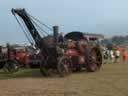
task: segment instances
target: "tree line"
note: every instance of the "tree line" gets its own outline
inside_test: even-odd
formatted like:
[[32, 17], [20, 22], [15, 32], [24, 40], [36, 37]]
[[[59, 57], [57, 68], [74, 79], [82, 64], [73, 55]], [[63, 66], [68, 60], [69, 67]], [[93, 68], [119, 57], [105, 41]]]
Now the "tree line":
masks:
[[104, 44], [108, 44], [121, 45], [128, 45], [128, 35], [124, 36], [112, 36], [114, 37], [104, 39], [103, 42]]

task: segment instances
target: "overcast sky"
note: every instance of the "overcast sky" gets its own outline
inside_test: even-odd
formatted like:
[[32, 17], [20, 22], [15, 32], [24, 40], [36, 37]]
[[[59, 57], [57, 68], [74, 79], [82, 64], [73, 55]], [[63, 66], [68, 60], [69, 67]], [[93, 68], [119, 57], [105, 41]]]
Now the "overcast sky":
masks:
[[94, 33], [103, 34], [108, 37], [110, 37], [114, 35], [124, 35], [128, 34], [128, 0], [0, 0], [0, 42], [19, 42], [23, 43], [27, 42], [27, 40], [25, 36], [19, 26], [14, 17], [11, 13], [11, 8], [25, 8], [27, 11], [29, 13], [40, 20], [51, 26], [57, 25], [60, 27], [60, 31], [67, 33], [67, 32], [74, 31], [80, 31]]

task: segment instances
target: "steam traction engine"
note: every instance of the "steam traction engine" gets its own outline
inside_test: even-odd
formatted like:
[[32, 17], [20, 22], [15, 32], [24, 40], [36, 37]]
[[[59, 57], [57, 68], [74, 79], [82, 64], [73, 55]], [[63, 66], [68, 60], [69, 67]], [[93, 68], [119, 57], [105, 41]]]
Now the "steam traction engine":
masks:
[[87, 38], [84, 37], [83, 33], [78, 32], [69, 33], [64, 36], [64, 41], [58, 43], [58, 27], [56, 26], [53, 27], [54, 34], [51, 39], [47, 41], [47, 39], [41, 37], [35, 26], [31, 16], [24, 10], [26, 9], [12, 9], [12, 12], [19, 24], [20, 24], [16, 16], [16, 14], [23, 20], [32, 37], [35, 42], [36, 47], [40, 49], [40, 53], [42, 54], [42, 62], [40, 65], [40, 70], [42, 74], [46, 76], [56, 71], [57, 72], [61, 75], [59, 76], [64, 76], [69, 75], [73, 71], [77, 71], [83, 69], [81, 68], [85, 68], [88, 70], [86, 71], [92, 72], [97, 71], [100, 67], [102, 63], [102, 57], [101, 55], [99, 46], [96, 46], [92, 48], [89, 46]]

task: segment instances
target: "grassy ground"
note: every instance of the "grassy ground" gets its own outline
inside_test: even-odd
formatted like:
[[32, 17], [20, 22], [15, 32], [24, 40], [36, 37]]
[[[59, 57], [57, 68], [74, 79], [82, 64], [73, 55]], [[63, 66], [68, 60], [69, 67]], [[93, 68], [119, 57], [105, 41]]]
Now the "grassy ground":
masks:
[[12, 73], [6, 73], [2, 70], [0, 70], [0, 79], [8, 79], [17, 78], [21, 78], [34, 77], [42, 77], [42, 75], [40, 73], [39, 69], [29, 69], [21, 68], [18, 72]]
[[70, 76], [64, 78], [52, 77], [50, 78], [42, 77], [38, 69], [33, 69], [35, 70], [29, 69], [22, 69], [18, 72], [14, 74], [6, 74], [1, 71], [0, 72], [0, 96], [128, 96], [128, 64], [104, 64], [100, 71], [93, 73], [89, 73], [85, 72], [75, 73]]

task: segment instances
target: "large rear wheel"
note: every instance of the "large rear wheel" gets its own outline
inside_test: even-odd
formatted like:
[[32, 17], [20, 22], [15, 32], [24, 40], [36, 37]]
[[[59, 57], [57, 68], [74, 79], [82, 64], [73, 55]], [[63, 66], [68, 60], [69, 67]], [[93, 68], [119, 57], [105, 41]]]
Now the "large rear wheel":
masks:
[[99, 70], [102, 64], [102, 56], [101, 52], [99, 48], [91, 48], [93, 49], [89, 52], [88, 57], [89, 55], [87, 65], [87, 71], [91, 72], [95, 72], [95, 71]]

